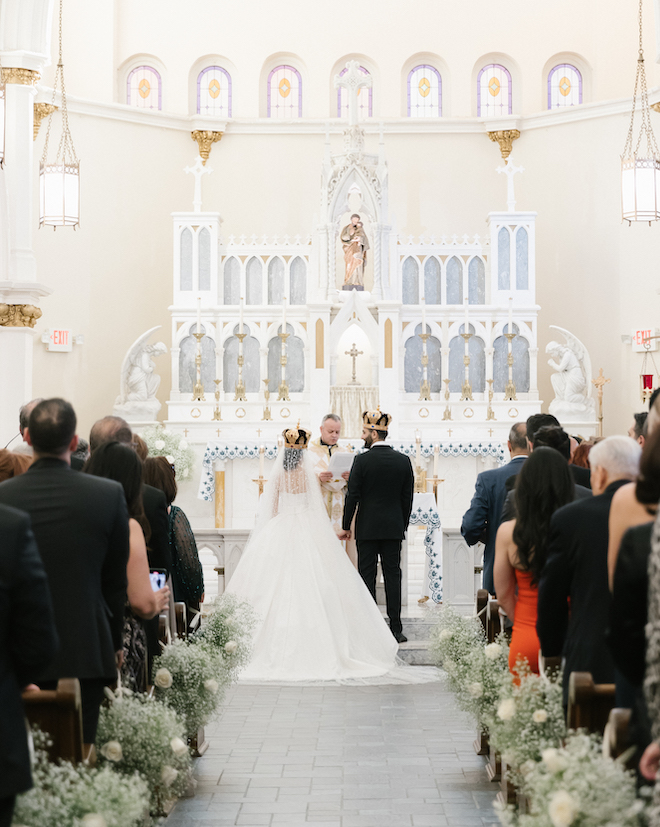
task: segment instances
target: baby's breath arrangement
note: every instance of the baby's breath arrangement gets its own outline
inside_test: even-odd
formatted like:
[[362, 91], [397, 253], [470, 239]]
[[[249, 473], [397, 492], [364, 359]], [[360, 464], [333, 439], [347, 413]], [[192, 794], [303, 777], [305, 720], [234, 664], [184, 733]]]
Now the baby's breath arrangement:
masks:
[[438, 666], [442, 666], [448, 675], [450, 687], [460, 699], [464, 693], [469, 673], [469, 661], [472, 654], [479, 647], [483, 648], [486, 642], [484, 630], [479, 620], [473, 617], [464, 617], [458, 614], [450, 607], [444, 607], [440, 613], [438, 622], [431, 635], [431, 656]]
[[561, 674], [555, 682], [531, 672], [526, 661], [520, 661], [515, 665], [519, 679], [515, 681], [509, 679], [502, 682], [499, 699], [487, 719], [491, 742], [514, 772], [513, 783], [519, 782], [518, 774], [528, 771], [532, 762], [540, 761], [543, 750], [558, 746], [567, 733], [563, 707]]
[[229, 682], [237, 679], [239, 671], [250, 662], [252, 647], [252, 635], [256, 622], [256, 614], [251, 605], [232, 594], [222, 594], [211, 604], [209, 615], [204, 618], [201, 628], [190, 638], [191, 642], [205, 646], [221, 654]]
[[152, 426], [145, 429], [140, 435], [147, 445], [149, 456], [165, 456], [170, 464], [174, 466], [177, 480], [179, 482], [191, 479], [195, 458], [194, 451], [185, 438], [160, 426]]
[[35, 746], [35, 762], [32, 769], [34, 787], [29, 791], [17, 797], [13, 823], [27, 827], [125, 827], [136, 827], [143, 824], [149, 793], [146, 781], [137, 774], [124, 775], [114, 772], [110, 766], [93, 769], [84, 764], [74, 765], [69, 762], [50, 763], [47, 750], [50, 743], [46, 735], [37, 730], [32, 730]]
[[230, 681], [221, 654], [209, 647], [192, 645], [185, 641], [178, 639], [164, 647], [162, 654], [154, 659], [154, 674], [155, 698], [175, 710], [185, 726], [186, 735], [190, 738], [196, 735], [199, 728], [205, 725], [213, 716]]
[[184, 724], [173, 709], [145, 695], [127, 695], [125, 691], [118, 690], [110, 705], [101, 709], [96, 744], [100, 765], [109, 765], [117, 772], [130, 776], [137, 772], [145, 778], [149, 788], [152, 812], [160, 812], [167, 800], [180, 796], [187, 789], [191, 767], [191, 758], [185, 739]]
[[511, 676], [508, 667], [509, 646], [505, 635], [501, 633], [493, 643], [483, 643], [475, 646], [465, 659], [465, 665], [461, 672], [463, 683], [457, 695], [457, 701], [464, 710], [473, 714], [482, 729], [487, 729], [492, 712], [498, 702], [503, 686], [510, 682]]
[[595, 827], [639, 827], [645, 806], [642, 800], [636, 798], [634, 773], [626, 771], [621, 764], [603, 756], [600, 739], [595, 736], [578, 732], [569, 734], [562, 748], [547, 747], [541, 754], [541, 760], [530, 765], [524, 777], [523, 790], [530, 800], [529, 813], [519, 814], [510, 806], [499, 811], [500, 823], [506, 827]]

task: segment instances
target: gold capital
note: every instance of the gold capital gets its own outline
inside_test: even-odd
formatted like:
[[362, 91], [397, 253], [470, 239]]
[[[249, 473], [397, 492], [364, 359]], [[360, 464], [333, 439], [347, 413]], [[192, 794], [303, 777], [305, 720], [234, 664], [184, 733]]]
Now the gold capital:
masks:
[[202, 159], [202, 164], [205, 165], [209, 157], [211, 149], [213, 143], [220, 141], [224, 133], [219, 131], [200, 130], [196, 130], [191, 133], [192, 139], [198, 143], [200, 156]]
[[506, 160], [511, 153], [513, 141], [520, 137], [520, 131], [516, 129], [510, 130], [500, 130], [487, 133], [491, 141], [499, 143], [502, 159]]
[[58, 108], [58, 107], [52, 104], [41, 102], [34, 104], [33, 140], [36, 140], [42, 120]]
[[40, 79], [40, 73], [36, 71], [17, 67], [2, 68], [2, 83], [6, 84], [35, 85]]
[[650, 105], [650, 108], [656, 112], [659, 112], [660, 114], [660, 102], [656, 102], [656, 103]]
[[0, 303], [0, 326], [13, 327], [25, 327], [34, 328], [36, 322], [42, 315], [42, 311], [38, 307], [28, 304], [20, 304], [12, 305]]

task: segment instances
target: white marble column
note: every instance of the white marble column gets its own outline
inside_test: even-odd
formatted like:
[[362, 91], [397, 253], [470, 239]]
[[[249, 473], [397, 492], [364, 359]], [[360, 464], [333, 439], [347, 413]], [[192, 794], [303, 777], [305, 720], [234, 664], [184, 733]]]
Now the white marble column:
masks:
[[[4, 447], [18, 432], [19, 408], [32, 398], [33, 328], [0, 326], [0, 399], [0, 447]], [[19, 439], [13, 445], [18, 445]]]

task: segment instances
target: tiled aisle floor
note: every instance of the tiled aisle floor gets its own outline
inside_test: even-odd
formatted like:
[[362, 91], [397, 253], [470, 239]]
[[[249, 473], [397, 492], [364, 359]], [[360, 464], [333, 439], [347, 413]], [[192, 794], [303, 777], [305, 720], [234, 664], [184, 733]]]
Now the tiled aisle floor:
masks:
[[235, 686], [228, 695], [221, 719], [206, 730], [211, 746], [195, 768], [199, 784], [195, 798], [179, 802], [163, 827], [201, 827], [314, 824], [318, 827], [476, 827], [498, 823], [492, 805], [497, 788], [487, 782], [483, 759], [476, 756], [471, 746], [476, 732], [469, 718], [458, 711], [443, 682], [409, 686]]

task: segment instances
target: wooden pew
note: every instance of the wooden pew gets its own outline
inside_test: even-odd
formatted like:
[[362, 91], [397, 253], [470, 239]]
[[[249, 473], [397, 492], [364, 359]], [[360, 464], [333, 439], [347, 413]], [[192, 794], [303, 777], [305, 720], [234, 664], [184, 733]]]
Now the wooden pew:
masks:
[[54, 744], [49, 751], [51, 759], [61, 759], [75, 763], [88, 760], [93, 765], [96, 761], [94, 744], [83, 744], [82, 715], [80, 685], [77, 678], [63, 678], [58, 681], [56, 690], [38, 690], [24, 692], [22, 696], [26, 716], [31, 726], [37, 727], [49, 735]]
[[188, 637], [188, 623], [187, 608], [185, 602], [176, 602], [174, 605], [176, 621], [176, 633], [177, 637], [184, 639]]
[[[475, 610], [475, 614], [482, 624], [485, 632], [487, 625], [487, 609], [489, 594], [487, 590], [480, 588], [477, 592]], [[477, 732], [477, 736], [473, 744], [473, 746], [477, 755], [489, 756], [489, 741], [487, 732], [483, 730]]]
[[583, 728], [589, 732], [602, 734], [608, 721], [608, 717], [615, 704], [615, 684], [595, 684], [591, 673], [581, 672], [572, 672], [569, 677], [567, 724], [569, 729]]
[[486, 615], [486, 634], [489, 643], [494, 642], [501, 629], [501, 624], [499, 612], [500, 608], [499, 602], [495, 599], [488, 600]]
[[[612, 759], [617, 759], [635, 745], [631, 741], [629, 730], [632, 710], [624, 708], [613, 708], [610, 712], [604, 734], [604, 752], [609, 755]], [[635, 755], [633, 751], [628, 758], [625, 765], [629, 769], [633, 769], [635, 762]]]

